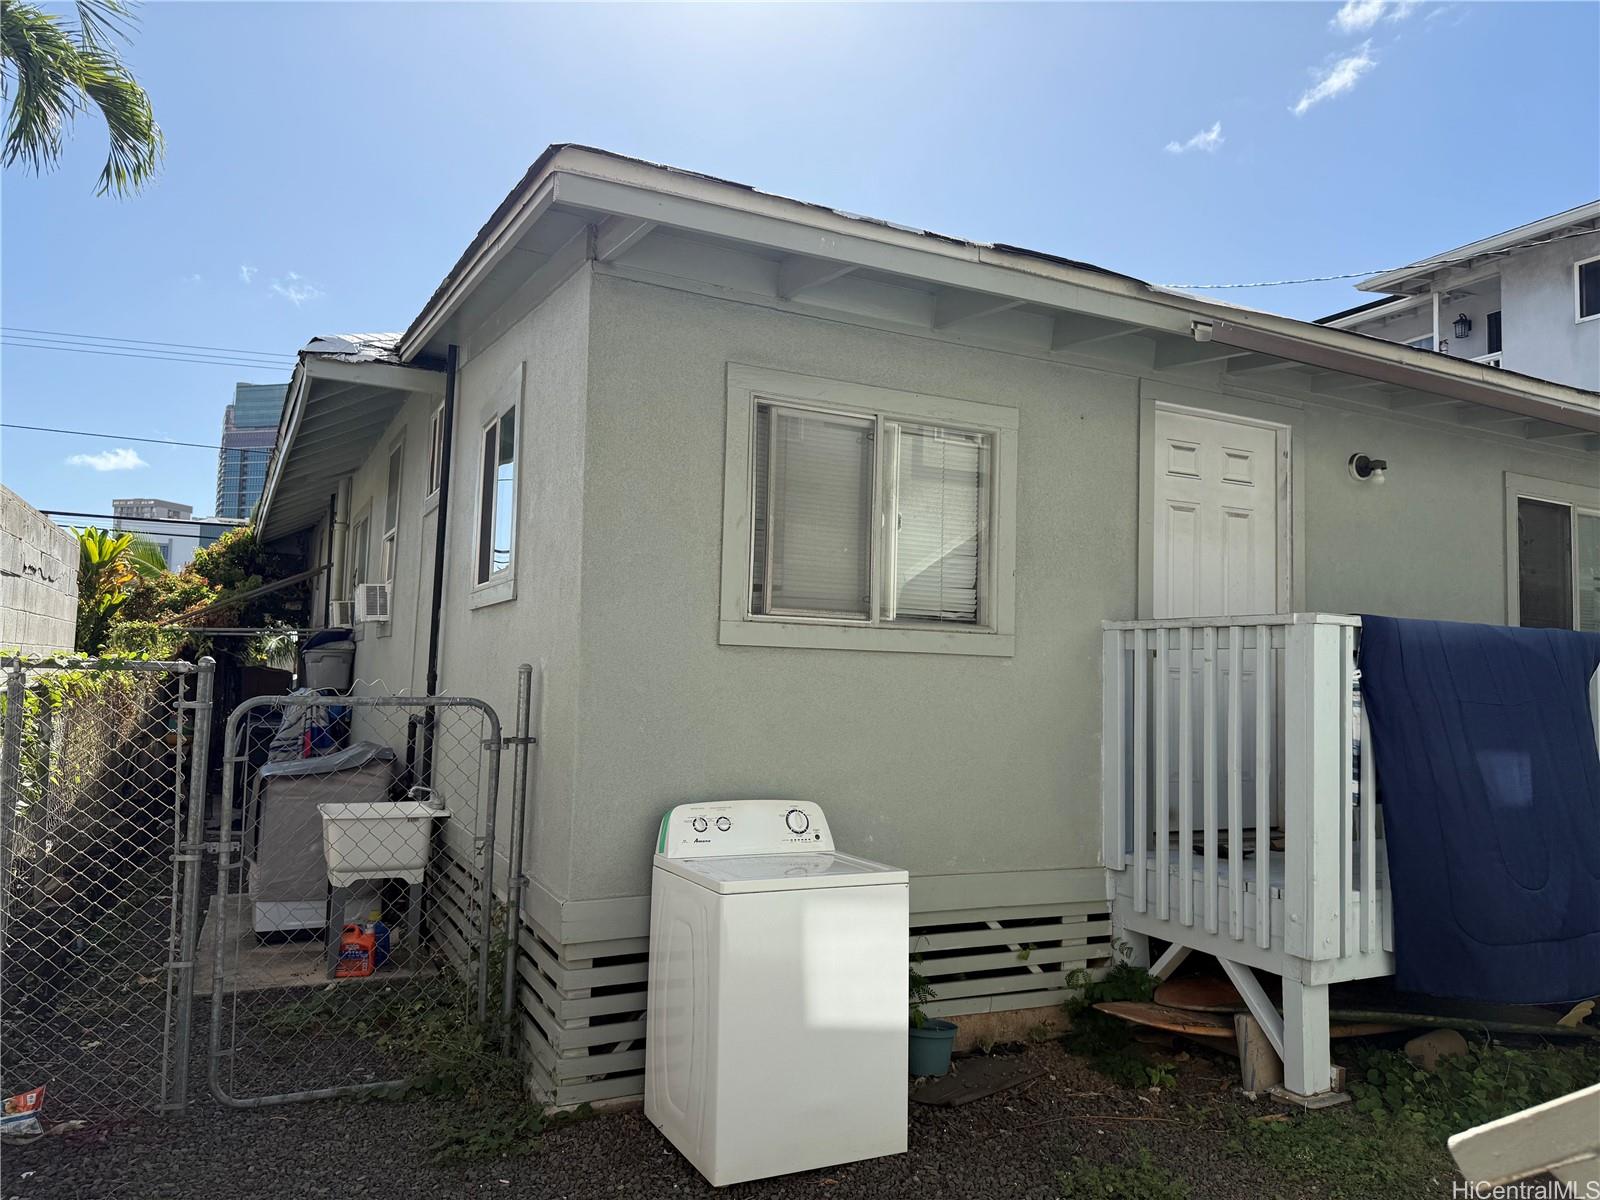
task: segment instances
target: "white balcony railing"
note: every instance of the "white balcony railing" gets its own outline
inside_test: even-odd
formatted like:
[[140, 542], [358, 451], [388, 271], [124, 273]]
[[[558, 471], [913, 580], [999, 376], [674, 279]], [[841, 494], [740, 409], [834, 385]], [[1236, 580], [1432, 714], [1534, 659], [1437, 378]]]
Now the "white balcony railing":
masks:
[[1359, 697], [1354, 653], [1360, 618], [1330, 613], [1256, 617], [1109, 622], [1104, 627], [1103, 797], [1105, 866], [1117, 876], [1117, 890], [1147, 929], [1152, 918], [1171, 927], [1170, 939], [1184, 943], [1184, 929], [1310, 961], [1380, 955], [1388, 941], [1385, 868], [1375, 773]]

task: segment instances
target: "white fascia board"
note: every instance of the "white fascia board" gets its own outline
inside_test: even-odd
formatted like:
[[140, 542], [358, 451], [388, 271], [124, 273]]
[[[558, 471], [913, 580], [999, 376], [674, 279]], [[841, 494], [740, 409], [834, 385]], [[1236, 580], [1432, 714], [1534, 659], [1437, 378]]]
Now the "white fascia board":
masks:
[[1428, 295], [1396, 297], [1393, 301], [1331, 320], [1315, 322], [1327, 328], [1346, 329], [1378, 319], [1390, 317], [1420, 306], [1428, 300]]
[[[1000, 295], [1061, 310], [1087, 313], [1187, 339], [1197, 317], [1241, 331], [1255, 330], [1277, 347], [1270, 352], [1325, 368], [1392, 381], [1398, 369], [1406, 386], [1449, 394], [1456, 389], [1508, 397], [1504, 408], [1589, 430], [1600, 416], [1600, 400], [1578, 389], [1527, 377], [1512, 377], [1482, 365], [1414, 350], [1351, 332], [1155, 288], [1137, 280], [1014, 251], [949, 238], [842, 213], [696, 175], [567, 147], [553, 156], [544, 173], [438, 305], [431, 306], [414, 337], [402, 346], [402, 358], [411, 354], [550, 204], [697, 232], [798, 255], [821, 258], [952, 287]], [[1561, 218], [1568, 224], [1582, 216], [1574, 212]]]
[[1356, 286], [1362, 291], [1399, 291], [1399, 285], [1420, 276], [1432, 274], [1456, 260], [1513, 250], [1522, 245], [1584, 222], [1600, 220], [1600, 199], [1510, 230], [1453, 249], [1447, 250], [1406, 266], [1370, 277]]
[[291, 445], [297, 433], [304, 414], [307, 381], [303, 360], [294, 369], [283, 419], [280, 424], [280, 433], [271, 456], [269, 473], [258, 507], [258, 525], [263, 541], [270, 536], [274, 502], [286, 459], [286, 448]]
[[310, 379], [342, 382], [370, 386], [376, 388], [441, 397], [444, 393], [445, 374], [441, 371], [389, 363], [359, 362], [347, 362], [336, 359], [308, 358], [305, 362], [305, 373]]
[[548, 171], [523, 200], [506, 214], [481, 247], [472, 263], [454, 280], [443, 294], [430, 300], [424, 311], [425, 318], [397, 345], [398, 358], [407, 363], [425, 346], [440, 326], [452, 316], [482, 277], [494, 268], [549, 208], [554, 198], [553, 182]]

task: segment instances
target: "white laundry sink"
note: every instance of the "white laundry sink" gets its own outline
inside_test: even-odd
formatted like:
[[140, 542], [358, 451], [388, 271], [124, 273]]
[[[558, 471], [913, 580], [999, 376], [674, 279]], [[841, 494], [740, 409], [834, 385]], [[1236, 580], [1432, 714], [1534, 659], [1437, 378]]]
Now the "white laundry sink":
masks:
[[355, 802], [318, 804], [318, 810], [322, 818], [324, 854], [331, 886], [344, 888], [362, 879], [400, 879], [412, 884], [421, 884], [429, 855], [433, 820], [449, 817], [448, 811], [419, 800], [392, 802]]

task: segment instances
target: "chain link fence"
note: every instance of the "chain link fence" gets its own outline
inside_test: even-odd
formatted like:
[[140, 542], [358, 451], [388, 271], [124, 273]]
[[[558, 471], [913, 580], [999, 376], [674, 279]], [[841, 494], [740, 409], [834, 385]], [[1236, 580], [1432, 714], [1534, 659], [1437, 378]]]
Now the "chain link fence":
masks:
[[304, 695], [250, 699], [231, 714], [227, 726], [217, 886], [204, 915], [194, 989], [210, 996], [210, 1087], [226, 1106], [246, 1107], [391, 1089], [449, 1063], [458, 1071], [505, 1065], [491, 1027], [491, 1001], [503, 969], [494, 897], [495, 847], [502, 738], [495, 710], [472, 698]]
[[45, 1088], [44, 1111], [49, 1121], [91, 1121], [180, 1107], [185, 1093], [189, 1006], [184, 1002], [194, 925], [184, 919], [183, 895], [199, 890], [200, 856], [190, 832], [200, 830], [210, 715], [212, 663], [9, 660], [4, 661], [3, 737], [0, 741], [0, 1097]]

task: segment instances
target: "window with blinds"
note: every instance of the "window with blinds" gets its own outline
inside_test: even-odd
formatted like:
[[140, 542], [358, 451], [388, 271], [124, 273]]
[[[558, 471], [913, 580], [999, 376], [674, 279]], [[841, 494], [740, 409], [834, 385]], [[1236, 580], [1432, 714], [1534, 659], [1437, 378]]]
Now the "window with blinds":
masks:
[[819, 411], [760, 401], [755, 405], [752, 456], [752, 541], [750, 613], [873, 624], [981, 624], [983, 620], [992, 442], [988, 434], [872, 416]]

